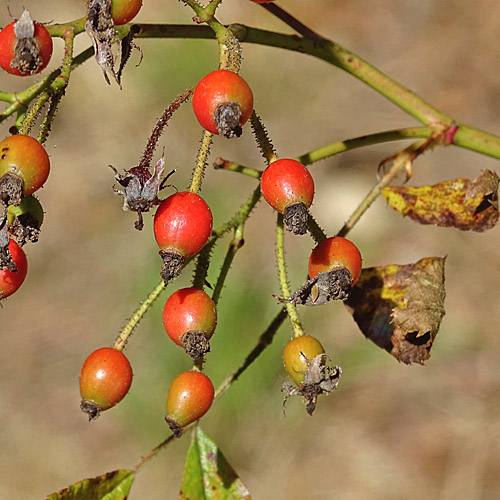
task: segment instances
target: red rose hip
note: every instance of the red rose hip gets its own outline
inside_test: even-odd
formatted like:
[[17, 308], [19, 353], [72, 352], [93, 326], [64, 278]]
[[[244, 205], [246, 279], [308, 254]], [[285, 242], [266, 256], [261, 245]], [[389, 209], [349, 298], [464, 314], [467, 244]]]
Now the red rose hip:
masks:
[[309, 259], [308, 270], [310, 278], [314, 278], [319, 273], [325, 273], [341, 269], [347, 269], [351, 277], [351, 286], [354, 286], [360, 276], [362, 268], [362, 258], [360, 253], [355, 244], [343, 237], [331, 237], [323, 240], [315, 247], [311, 254]]
[[0, 32], [0, 66], [9, 73], [19, 76], [28, 76], [36, 74], [40, 72], [46, 67], [50, 60], [53, 48], [52, 39], [47, 29], [39, 23], [33, 22], [28, 11], [25, 9], [19, 20], [13, 22], [3, 28]]
[[172, 341], [178, 345], [183, 347], [188, 354], [195, 360], [210, 351], [209, 340], [215, 331], [217, 320], [217, 316], [216, 307], [212, 299], [202, 290], [195, 288], [184, 288], [175, 292], [167, 299], [163, 311], [163, 322], [166, 332]]
[[0, 248], [1, 263], [0, 268], [0, 301], [8, 297], [14, 293], [20, 288], [26, 277], [28, 265], [26, 256], [24, 252], [14, 240], [10, 239], [7, 249], [8, 249], [8, 254], [6, 254], [5, 249]]
[[171, 385], [167, 395], [166, 408], [166, 415], [165, 419], [175, 436], [180, 438], [184, 427], [199, 419], [208, 411], [212, 404], [214, 396], [214, 388], [212, 382], [207, 376], [200, 372], [194, 371], [188, 371], [182, 373], [175, 378]]
[[155, 238], [160, 248], [160, 254], [164, 262], [161, 274], [166, 283], [179, 274], [180, 270], [186, 259], [194, 255], [201, 250], [208, 240], [211, 234], [213, 221], [211, 210], [205, 201], [197, 194], [190, 192], [178, 192], [163, 200], [155, 213], [153, 226]]
[[220, 134], [227, 138], [238, 137], [242, 134], [242, 126], [248, 121], [253, 109], [253, 94], [246, 81], [237, 74], [228, 70], [216, 70], [205, 76], [197, 85], [194, 91], [192, 102], [195, 115], [201, 126], [213, 134]]
[[284, 220], [286, 228], [295, 234], [305, 234], [307, 230], [308, 210], [312, 203], [314, 196], [314, 182], [312, 177], [307, 168], [297, 161], [292, 159], [280, 159], [271, 163], [265, 170], [262, 175], [260, 183], [262, 195], [271, 207], [284, 215]]
[[132, 382], [133, 375], [131, 366], [127, 358], [122, 352], [112, 348], [100, 348], [88, 356], [83, 365], [80, 376], [80, 393], [82, 398], [81, 407], [82, 411], [88, 414], [90, 420], [97, 418], [102, 410], [104, 411], [114, 406], [124, 398], [128, 392]]

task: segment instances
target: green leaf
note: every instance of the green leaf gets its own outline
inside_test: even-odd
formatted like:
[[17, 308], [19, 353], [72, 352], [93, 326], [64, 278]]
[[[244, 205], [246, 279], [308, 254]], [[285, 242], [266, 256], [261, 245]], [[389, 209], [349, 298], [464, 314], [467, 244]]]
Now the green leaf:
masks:
[[216, 445], [197, 427], [193, 434], [193, 439], [187, 454], [180, 497], [181, 500], [251, 500], [250, 493], [232, 468]]
[[486, 170], [478, 177], [472, 181], [460, 178], [440, 183], [433, 186], [409, 187], [387, 187], [382, 190], [383, 195], [391, 207], [402, 214], [421, 224], [432, 224], [443, 227], [451, 227], [463, 230], [470, 230], [482, 232], [494, 227], [499, 218], [498, 203], [498, 190], [499, 178], [495, 172]]
[[445, 258], [429, 257], [409, 265], [390, 265], [363, 269], [360, 277], [345, 303], [364, 335], [380, 347], [386, 350], [399, 361], [407, 364], [416, 363], [423, 364], [430, 356], [430, 351], [445, 312], [444, 307], [445, 292], [444, 285], [444, 272]]
[[56, 493], [50, 494], [46, 500], [126, 500], [134, 479], [134, 471], [130, 470], [116, 470], [100, 476], [82, 480]]

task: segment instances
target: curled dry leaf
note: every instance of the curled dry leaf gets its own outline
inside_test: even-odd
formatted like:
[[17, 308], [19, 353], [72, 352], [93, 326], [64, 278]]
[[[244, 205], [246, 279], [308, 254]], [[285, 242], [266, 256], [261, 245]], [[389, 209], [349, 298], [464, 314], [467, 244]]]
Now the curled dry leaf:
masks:
[[474, 180], [460, 178], [440, 183], [433, 186], [409, 187], [387, 187], [383, 189], [382, 193], [391, 207], [402, 214], [422, 224], [433, 224], [443, 227], [452, 227], [462, 230], [470, 230], [482, 232], [494, 227], [499, 218], [498, 205], [498, 190], [499, 178], [495, 172], [484, 170], [481, 175]]
[[445, 312], [444, 307], [445, 292], [444, 285], [444, 270], [445, 258], [429, 257], [408, 265], [393, 265], [363, 269], [360, 279], [353, 288], [346, 305], [365, 336], [394, 356], [399, 361], [407, 364], [416, 363], [423, 364], [430, 356], [430, 351]]

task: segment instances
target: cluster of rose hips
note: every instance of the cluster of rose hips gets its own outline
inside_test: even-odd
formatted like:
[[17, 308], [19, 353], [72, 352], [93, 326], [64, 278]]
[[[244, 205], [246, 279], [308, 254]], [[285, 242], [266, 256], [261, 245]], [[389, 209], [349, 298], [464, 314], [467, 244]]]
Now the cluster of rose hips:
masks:
[[[5, 138], [0, 144], [0, 300], [4, 299], [18, 290], [24, 281], [27, 273], [27, 258], [21, 247], [28, 241], [37, 241], [44, 214], [43, 210], [39, 202], [33, 195], [46, 181], [50, 168], [49, 158], [43, 146], [33, 137], [22, 134]], [[33, 21], [28, 11], [24, 10], [20, 18], [0, 30], [0, 67], [12, 75], [21, 76], [28, 76], [37, 74], [43, 70], [49, 62], [52, 54], [52, 38], [44, 26]]]
[[[184, 264], [207, 244], [212, 232], [212, 212], [202, 196], [190, 191], [180, 191], [159, 202], [154, 216], [153, 229], [163, 262], [161, 275], [166, 283], [178, 275]], [[204, 129], [212, 133], [230, 138], [239, 136], [252, 111], [253, 95], [247, 83], [233, 71], [216, 70], [204, 77], [195, 88], [193, 96], [193, 109], [196, 117]], [[217, 322], [216, 305], [209, 295], [199, 288], [187, 287], [176, 291], [167, 299], [163, 309], [163, 323], [169, 338], [196, 361], [210, 351], [209, 341], [214, 333]], [[261, 191], [264, 198], [275, 210], [284, 215], [286, 227], [294, 234], [305, 234], [307, 230], [308, 214], [314, 195], [314, 182], [307, 168], [293, 159], [275, 159], [264, 171], [261, 178]], [[110, 348], [96, 350], [84, 363], [80, 380], [82, 407], [92, 418], [100, 412], [113, 406], [127, 394], [132, 380], [132, 371], [125, 355], [117, 349]], [[333, 390], [341, 370], [327, 370], [325, 363], [326, 355], [319, 341], [312, 337], [305, 335], [290, 340], [285, 349], [284, 356], [285, 367], [297, 385], [300, 394], [309, 393], [309, 408], [312, 412], [317, 394], [329, 392], [325, 387], [329, 381]], [[175, 435], [181, 435], [183, 427], [202, 417], [211, 406], [215, 390], [209, 378], [198, 370], [182, 372], [173, 382], [167, 395], [166, 420]], [[339, 287], [339, 276], [345, 276], [344, 291], [354, 285], [361, 273], [361, 256], [354, 244], [344, 238], [336, 237], [322, 240], [312, 252], [309, 261], [309, 289], [318, 282], [318, 276], [328, 276]], [[142, 193], [151, 176], [139, 176], [135, 167], [119, 178], [126, 189], [135, 176], [142, 189], [136, 190]], [[129, 197], [129, 208], [134, 205]], [[324, 295], [328, 289], [317, 292]]]
[[33, 195], [45, 182], [49, 174], [50, 162], [48, 155], [43, 146], [35, 139], [27, 135], [15, 135], [6, 138], [0, 142], [0, 300], [4, 299], [18, 290], [24, 281], [27, 273], [27, 258], [21, 247], [28, 241], [37, 242], [44, 215], [40, 202]]
[[[153, 175], [145, 168], [135, 167], [126, 172], [126, 176], [115, 175], [125, 190], [127, 207], [139, 212], [140, 223], [135, 226], [142, 229], [141, 213], [158, 204], [154, 218], [153, 229], [163, 262], [161, 275], [166, 284], [181, 272], [182, 267], [206, 245], [212, 233], [212, 213], [204, 199], [193, 191], [179, 191], [160, 202], [157, 195], [164, 183], [159, 178], [164, 166], [161, 162]], [[0, 227], [15, 233], [13, 220], [28, 212], [33, 219], [40, 224], [44, 213], [32, 193], [45, 182], [49, 169], [48, 155], [38, 141], [25, 134], [6, 138], [0, 145], [0, 208], [4, 206]], [[193, 110], [198, 121], [207, 132], [228, 138], [239, 137], [253, 110], [253, 94], [247, 83], [234, 71], [219, 69], [208, 74], [197, 85], [193, 94]], [[320, 305], [331, 299], [345, 299], [361, 273], [361, 255], [354, 244], [342, 237], [324, 238], [312, 251], [309, 261], [309, 280], [286, 301], [297, 304]], [[309, 212], [314, 196], [314, 181], [308, 169], [297, 160], [273, 158], [260, 177], [261, 194], [271, 207], [282, 215], [285, 227], [294, 234], [303, 235], [308, 231]], [[216, 304], [202, 289], [191, 287], [178, 290], [167, 299], [163, 311], [163, 322], [168, 337], [195, 360], [199, 360], [210, 351], [209, 341], [217, 326]], [[131, 365], [121, 350], [123, 346], [96, 349], [84, 362], [80, 377], [81, 408], [93, 419], [122, 400], [129, 391], [133, 376]], [[301, 394], [305, 399], [308, 412], [313, 412], [317, 395], [335, 389], [341, 370], [327, 368], [325, 351], [318, 340], [306, 334], [294, 337], [287, 345], [283, 355], [285, 368], [299, 388], [286, 388], [287, 396]], [[26, 76], [38, 73], [48, 64], [52, 51], [52, 42], [48, 31], [40, 24], [33, 22], [28, 12], [24, 11], [23, 16], [0, 32], [0, 67], [13, 74]], [[213, 383], [198, 368], [177, 375], [167, 394], [166, 421], [176, 436], [181, 435], [184, 427], [202, 417], [211, 406], [214, 396]], [[13, 238], [8, 237], [7, 261], [10, 268], [0, 271], [0, 298], [10, 295], [20, 286], [26, 273], [26, 257]], [[92, 0], [85, 0], [97, 16], [103, 3], [108, 6], [112, 24], [125, 24], [139, 12], [142, 0], [106, 0], [102, 3]], [[252, 0], [258, 3], [270, 3], [270, 0]]]

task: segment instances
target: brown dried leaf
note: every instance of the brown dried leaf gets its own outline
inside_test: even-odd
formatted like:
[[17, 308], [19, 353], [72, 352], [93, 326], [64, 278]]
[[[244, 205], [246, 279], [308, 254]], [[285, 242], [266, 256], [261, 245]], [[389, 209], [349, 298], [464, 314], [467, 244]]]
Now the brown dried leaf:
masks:
[[383, 189], [382, 193], [391, 207], [402, 214], [422, 224], [433, 224], [443, 227], [452, 227], [462, 230], [470, 230], [482, 232], [494, 227], [499, 218], [498, 205], [498, 190], [499, 178], [495, 172], [486, 170], [478, 177], [472, 181], [460, 178], [440, 183], [433, 186], [409, 187], [387, 187]]
[[347, 307], [365, 336], [394, 356], [399, 361], [407, 364], [416, 363], [423, 364], [430, 356], [430, 351], [445, 312], [444, 307], [445, 290], [444, 285], [444, 270], [445, 258], [429, 257], [408, 265], [393, 265], [363, 269], [361, 276], [346, 302]]

